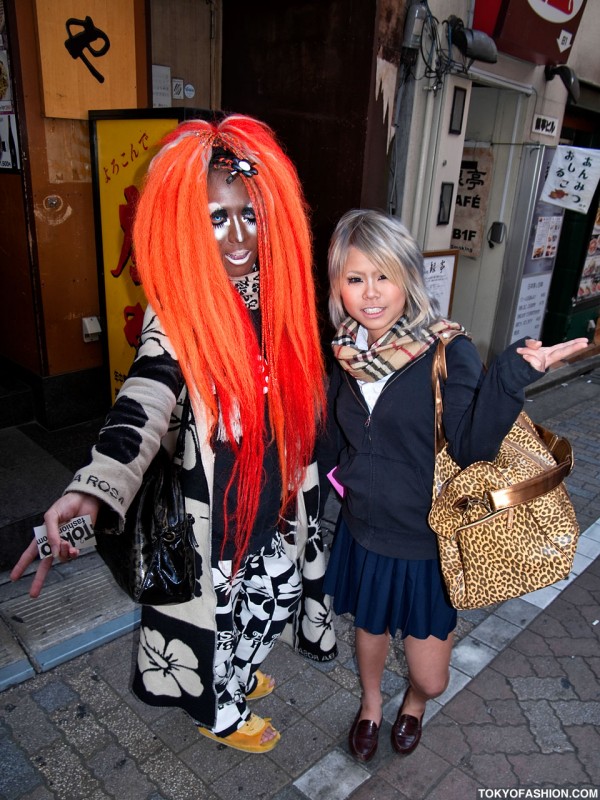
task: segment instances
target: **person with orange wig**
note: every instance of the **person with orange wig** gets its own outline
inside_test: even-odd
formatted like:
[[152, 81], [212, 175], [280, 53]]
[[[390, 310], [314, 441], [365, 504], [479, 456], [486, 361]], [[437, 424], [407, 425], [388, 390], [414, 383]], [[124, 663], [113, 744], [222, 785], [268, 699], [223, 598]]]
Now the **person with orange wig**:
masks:
[[[251, 713], [246, 702], [272, 693], [275, 682], [259, 668], [282, 632], [308, 658], [325, 661], [336, 657], [336, 648], [329, 604], [322, 592], [324, 557], [318, 522], [319, 480], [312, 453], [324, 412], [323, 368], [314, 297], [311, 238], [305, 203], [296, 171], [266, 124], [239, 114], [214, 122], [196, 119], [182, 123], [165, 138], [149, 169], [136, 212], [133, 235], [136, 262], [148, 302], [139, 351], [89, 459], [44, 518], [54, 557], [61, 561], [76, 557], [78, 551], [59, 538], [57, 526], [79, 515], [110, 511], [123, 518], [160, 443], [172, 446], [180, 425], [185, 425], [182, 484], [195, 538], [196, 593], [190, 602], [169, 606], [143, 606], [134, 693], [149, 705], [179, 706], [191, 715], [203, 736], [247, 752], [267, 752], [281, 737], [268, 720]], [[29, 594], [38, 596], [53, 558], [41, 562]], [[36, 555], [34, 541], [12, 572], [16, 580]], [[186, 394], [192, 411], [181, 419]]]

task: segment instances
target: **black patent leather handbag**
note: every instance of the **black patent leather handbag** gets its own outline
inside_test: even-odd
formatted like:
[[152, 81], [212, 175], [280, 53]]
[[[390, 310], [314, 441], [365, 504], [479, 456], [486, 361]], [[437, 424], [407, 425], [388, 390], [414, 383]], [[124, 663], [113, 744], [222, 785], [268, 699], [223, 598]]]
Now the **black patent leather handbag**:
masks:
[[192, 517], [186, 513], [180, 475], [185, 433], [191, 413], [189, 399], [186, 393], [174, 459], [162, 446], [145, 473], [140, 487], [125, 516], [124, 527], [120, 533], [116, 514], [103, 504], [95, 526], [97, 550], [120, 587], [137, 603], [157, 606], [187, 602], [193, 597], [195, 581]]

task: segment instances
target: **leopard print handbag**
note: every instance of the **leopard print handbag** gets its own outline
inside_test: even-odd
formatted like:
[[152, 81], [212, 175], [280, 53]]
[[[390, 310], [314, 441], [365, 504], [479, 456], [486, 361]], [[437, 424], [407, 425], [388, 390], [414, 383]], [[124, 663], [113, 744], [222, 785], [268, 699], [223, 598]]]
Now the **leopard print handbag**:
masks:
[[504, 601], [547, 586], [570, 575], [580, 527], [563, 481], [573, 468], [573, 453], [568, 441], [535, 424], [522, 412], [505, 438], [494, 462], [477, 462], [462, 470], [449, 455], [442, 428], [442, 403], [440, 382], [446, 379], [445, 346], [453, 336], [438, 342], [432, 374], [436, 411], [436, 452], [432, 506], [428, 521], [437, 536], [442, 573], [452, 605], [458, 609], [473, 609]]

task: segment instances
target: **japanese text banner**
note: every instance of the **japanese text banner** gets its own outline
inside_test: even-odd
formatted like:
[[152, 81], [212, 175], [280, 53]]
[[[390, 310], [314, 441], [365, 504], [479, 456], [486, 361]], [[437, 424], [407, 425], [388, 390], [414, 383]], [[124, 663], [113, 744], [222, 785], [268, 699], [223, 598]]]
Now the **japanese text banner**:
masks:
[[485, 225], [489, 195], [492, 181], [494, 156], [491, 147], [466, 146], [463, 151], [456, 203], [454, 214], [451, 247], [458, 249], [462, 254], [474, 258], [480, 258], [482, 244], [485, 240]]
[[541, 196], [542, 201], [556, 205], [585, 214], [587, 213], [600, 177], [600, 150], [561, 145], [557, 147], [548, 174]]

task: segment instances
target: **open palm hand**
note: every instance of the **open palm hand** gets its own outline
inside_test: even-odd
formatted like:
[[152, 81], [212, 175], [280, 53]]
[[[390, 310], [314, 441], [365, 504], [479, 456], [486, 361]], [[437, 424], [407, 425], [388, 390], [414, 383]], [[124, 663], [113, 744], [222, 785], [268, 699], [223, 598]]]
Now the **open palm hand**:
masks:
[[544, 346], [540, 340], [527, 339], [524, 347], [517, 348], [517, 352], [538, 371], [544, 372], [554, 364], [585, 349], [588, 345], [588, 339], [581, 337], [551, 346]]

